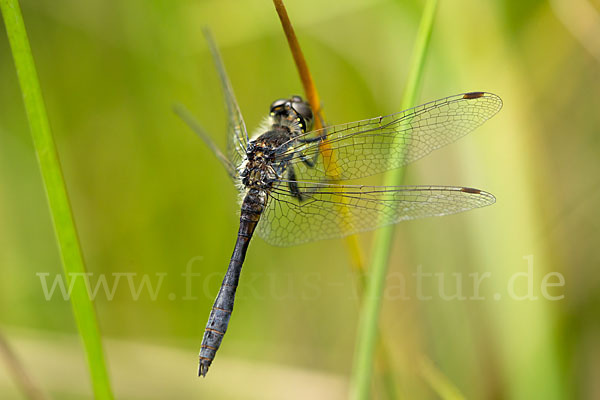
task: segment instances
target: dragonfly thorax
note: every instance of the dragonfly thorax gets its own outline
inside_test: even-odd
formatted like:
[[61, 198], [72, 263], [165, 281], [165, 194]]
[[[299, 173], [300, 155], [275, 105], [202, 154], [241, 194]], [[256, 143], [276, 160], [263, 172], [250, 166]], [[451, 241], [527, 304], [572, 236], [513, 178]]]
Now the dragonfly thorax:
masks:
[[267, 190], [271, 188], [275, 180], [279, 178], [278, 174], [273, 166], [274, 158], [274, 147], [263, 141], [256, 140], [250, 142], [247, 150], [246, 157], [241, 173], [242, 183], [245, 187], [263, 190]]
[[249, 161], [241, 173], [242, 183], [245, 187], [264, 190], [268, 190], [272, 187], [274, 182], [278, 179], [278, 175], [272, 165], [268, 162]]

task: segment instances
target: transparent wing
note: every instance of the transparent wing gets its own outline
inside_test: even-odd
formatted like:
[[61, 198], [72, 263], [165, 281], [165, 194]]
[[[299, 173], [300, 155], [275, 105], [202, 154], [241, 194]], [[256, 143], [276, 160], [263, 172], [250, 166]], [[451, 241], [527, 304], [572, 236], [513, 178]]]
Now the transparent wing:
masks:
[[175, 113], [196, 133], [213, 153], [223, 166], [234, 181], [237, 179], [238, 173], [235, 167], [227, 157], [222, 153], [218, 147], [212, 140], [210, 136], [195, 119], [186, 107], [180, 104], [175, 104], [173, 108]]
[[231, 85], [223, 64], [219, 51], [209, 30], [205, 28], [203, 31], [209, 46], [215, 66], [219, 74], [228, 112], [229, 120], [228, 156], [232, 164], [236, 167], [240, 165], [244, 157], [248, 143], [248, 136], [246, 127]]
[[[338, 125], [305, 134], [296, 139], [286, 156], [292, 152], [291, 164], [294, 168], [298, 180], [312, 181], [343, 180], [354, 179], [372, 175], [405, 165], [422, 157], [434, 150], [453, 142], [469, 133], [497, 113], [502, 108], [502, 100], [495, 94], [483, 92], [471, 92], [452, 96], [431, 102], [391, 115]], [[314, 167], [309, 166], [311, 161], [315, 163]], [[323, 137], [322, 142], [317, 139]]]
[[492, 194], [475, 189], [460, 187], [434, 186], [398, 186], [394, 187], [328, 184], [308, 182], [296, 182], [303, 197], [302, 202], [294, 197], [284, 181], [269, 194], [268, 202], [257, 228], [260, 236], [272, 245], [285, 246], [324, 239], [343, 237], [352, 234], [411, 219], [452, 214], [493, 204], [496, 200]]

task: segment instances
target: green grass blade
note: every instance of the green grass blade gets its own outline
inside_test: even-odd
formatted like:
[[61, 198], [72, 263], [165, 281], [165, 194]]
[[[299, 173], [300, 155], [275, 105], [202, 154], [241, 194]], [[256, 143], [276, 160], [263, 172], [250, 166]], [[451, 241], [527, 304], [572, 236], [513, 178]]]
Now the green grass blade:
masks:
[[[18, 0], [0, 0], [0, 5], [22, 93], [27, 116], [45, 187], [65, 274], [68, 280], [75, 274], [83, 274], [85, 270], [82, 254], [58, 157], [48, 121], [33, 59], [19, 5]], [[75, 280], [71, 297], [71, 302], [75, 319], [84, 345], [92, 381], [94, 394], [97, 399], [112, 399], [112, 395], [104, 359], [99, 330], [93, 305], [88, 295], [84, 279]]]
[[[374, 356], [378, 333], [377, 329], [385, 278], [387, 273], [388, 260], [394, 233], [394, 225], [379, 229], [375, 234], [373, 254], [367, 285], [359, 322], [351, 387], [351, 398], [360, 400], [369, 398]], [[429, 0], [426, 4], [417, 36], [416, 46], [412, 56], [411, 67], [401, 109], [413, 107], [421, 84], [426, 55], [429, 44], [438, 0]], [[399, 169], [388, 172], [385, 177], [385, 185], [399, 185], [403, 179], [403, 170]]]

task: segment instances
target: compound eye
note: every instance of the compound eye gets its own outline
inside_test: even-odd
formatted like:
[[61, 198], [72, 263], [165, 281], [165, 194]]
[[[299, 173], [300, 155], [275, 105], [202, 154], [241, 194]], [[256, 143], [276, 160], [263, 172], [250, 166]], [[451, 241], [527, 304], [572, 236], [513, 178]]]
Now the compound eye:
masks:
[[270, 107], [270, 111], [271, 113], [275, 112], [278, 108], [280, 108], [284, 106], [288, 100], [284, 99], [278, 99], [273, 102]]
[[[303, 120], [305, 124], [304, 129], [307, 130], [311, 128], [313, 120], [313, 115], [312, 111], [310, 107], [306, 102], [302, 101], [298, 102], [294, 101], [292, 105], [293, 108], [296, 112]], [[294, 96], [297, 97], [299, 96]]]

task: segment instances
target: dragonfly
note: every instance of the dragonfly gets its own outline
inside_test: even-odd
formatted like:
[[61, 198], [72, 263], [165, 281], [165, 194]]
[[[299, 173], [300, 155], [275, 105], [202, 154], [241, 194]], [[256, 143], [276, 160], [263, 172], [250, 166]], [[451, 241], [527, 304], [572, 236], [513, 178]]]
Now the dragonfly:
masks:
[[309, 104], [298, 95], [276, 100], [270, 105], [269, 114], [255, 135], [250, 138], [216, 44], [209, 32], [204, 32], [219, 76], [229, 116], [228, 146], [227, 153], [223, 153], [185, 107], [176, 105], [175, 111], [198, 135], [213, 152], [226, 170], [239, 190], [241, 202], [239, 230], [228, 268], [209, 316], [201, 344], [198, 375], [205, 377], [221, 344], [229, 324], [242, 267], [254, 231], [268, 243], [278, 246], [287, 246], [325, 239], [338, 238], [407, 220], [425, 217], [449, 215], [493, 204], [496, 197], [482, 190], [457, 186], [371, 186], [346, 184], [342, 182], [374, 175], [408, 164], [468, 134], [498, 112], [503, 104], [499, 96], [486, 92], [468, 92], [447, 97], [393, 114], [312, 130], [314, 115]]

